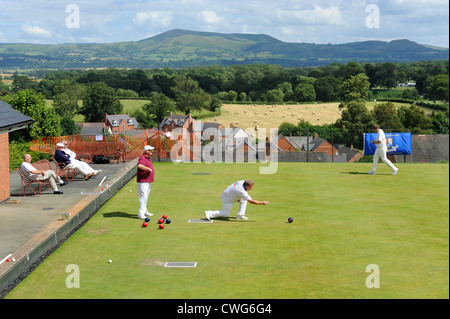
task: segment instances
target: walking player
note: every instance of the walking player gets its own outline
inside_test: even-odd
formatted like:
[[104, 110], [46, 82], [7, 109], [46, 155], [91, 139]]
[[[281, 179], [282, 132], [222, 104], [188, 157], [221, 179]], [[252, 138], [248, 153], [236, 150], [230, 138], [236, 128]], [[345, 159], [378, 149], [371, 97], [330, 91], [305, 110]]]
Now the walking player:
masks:
[[231, 185], [222, 193], [221, 197], [223, 209], [219, 211], [205, 211], [206, 217], [209, 221], [211, 218], [222, 217], [228, 217], [230, 214], [233, 206], [235, 202], [240, 202], [239, 211], [237, 214], [236, 219], [249, 219], [245, 215], [247, 203], [249, 202], [256, 205], [266, 205], [270, 202], [266, 201], [262, 202], [254, 200], [249, 196], [248, 192], [252, 189], [254, 185], [254, 181], [247, 179], [249, 180], [240, 180], [236, 182]]
[[367, 173], [375, 176], [378, 160], [381, 158], [382, 161], [392, 169], [392, 175], [393, 175], [397, 174], [398, 168], [393, 165], [391, 161], [387, 158], [386, 154], [387, 152], [386, 139], [384, 131], [377, 125], [373, 125], [373, 130], [377, 133], [376, 140], [373, 140], [369, 141], [373, 144], [376, 144], [376, 150], [373, 157], [373, 165], [372, 169]]

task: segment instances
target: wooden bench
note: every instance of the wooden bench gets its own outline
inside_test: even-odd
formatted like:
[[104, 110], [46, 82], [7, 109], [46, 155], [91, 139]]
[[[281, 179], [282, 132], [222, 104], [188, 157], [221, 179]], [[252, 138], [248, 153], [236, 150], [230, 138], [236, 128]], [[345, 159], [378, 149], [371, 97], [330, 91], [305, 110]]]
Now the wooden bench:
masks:
[[71, 168], [68, 168], [65, 164], [61, 163], [58, 163], [54, 157], [52, 156], [51, 158], [52, 160], [55, 164], [55, 171], [59, 177], [65, 177], [68, 182], [69, 180], [69, 176], [71, 177], [71, 181], [73, 181], [75, 176], [80, 173], [76, 170]]
[[[50, 184], [48, 180], [44, 181], [34, 180], [29, 180], [27, 176], [19, 169], [21, 168], [17, 168], [14, 170], [18, 171], [21, 178], [21, 181], [23, 189], [24, 190], [22, 196], [25, 196], [26, 192], [26, 188], [29, 187], [34, 194], [36, 196], [40, 196], [42, 191], [42, 188], [45, 187], [51, 188]], [[44, 159], [31, 164], [38, 170], [44, 170], [44, 171], [52, 169], [50, 163], [47, 159]], [[33, 189], [33, 184], [38, 184]], [[39, 190], [39, 195], [35, 192]]]

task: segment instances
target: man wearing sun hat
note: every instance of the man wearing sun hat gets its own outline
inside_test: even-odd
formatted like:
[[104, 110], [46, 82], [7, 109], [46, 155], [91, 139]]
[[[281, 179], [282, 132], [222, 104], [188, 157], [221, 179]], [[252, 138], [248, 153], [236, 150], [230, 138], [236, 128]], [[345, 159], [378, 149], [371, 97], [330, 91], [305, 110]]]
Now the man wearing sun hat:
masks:
[[137, 168], [137, 180], [139, 200], [139, 208], [138, 219], [144, 219], [148, 216], [153, 216], [153, 214], [149, 213], [147, 207], [148, 198], [151, 190], [151, 185], [154, 181], [154, 170], [152, 162], [151, 157], [153, 153], [154, 147], [147, 145], [144, 148], [144, 154], [139, 158]]
[[62, 143], [57, 143], [56, 146], [56, 150], [54, 156], [55, 159], [60, 167], [64, 169], [65, 168], [75, 169], [83, 175], [85, 180], [89, 180], [95, 174], [92, 172], [90, 173], [83, 168], [78, 162], [79, 161], [72, 161], [69, 154], [65, 153], [64, 149], [65, 145]]

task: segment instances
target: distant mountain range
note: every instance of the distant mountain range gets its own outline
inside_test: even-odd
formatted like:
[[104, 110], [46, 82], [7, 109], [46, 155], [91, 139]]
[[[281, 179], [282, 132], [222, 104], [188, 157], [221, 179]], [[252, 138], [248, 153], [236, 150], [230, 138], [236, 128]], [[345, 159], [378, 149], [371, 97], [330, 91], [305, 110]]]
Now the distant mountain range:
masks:
[[449, 59], [449, 49], [422, 45], [408, 40], [378, 41], [369, 41], [340, 44], [286, 43], [264, 34], [227, 34], [207, 32], [199, 32], [175, 29], [150, 38], [138, 41], [101, 44], [60, 44], [56, 45], [40, 44], [16, 44], [0, 43], [0, 68], [58, 68], [155, 68], [170, 67], [175, 68], [208, 65], [255, 64], [279, 64], [285, 67], [299, 67], [325, 65], [335, 62], [346, 63], [350, 61], [363, 62], [408, 62], [424, 60], [434, 60]]

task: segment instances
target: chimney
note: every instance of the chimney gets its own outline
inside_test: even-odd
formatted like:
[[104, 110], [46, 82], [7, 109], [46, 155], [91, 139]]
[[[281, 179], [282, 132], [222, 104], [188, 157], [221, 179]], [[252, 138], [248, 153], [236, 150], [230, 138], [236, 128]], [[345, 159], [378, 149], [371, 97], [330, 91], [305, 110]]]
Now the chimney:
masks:
[[230, 128], [234, 128], [234, 127], [233, 123], [230, 123]]
[[351, 150], [355, 149], [354, 148], [353, 143], [350, 147]]

